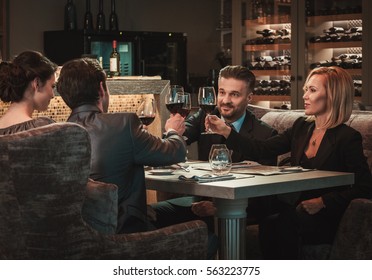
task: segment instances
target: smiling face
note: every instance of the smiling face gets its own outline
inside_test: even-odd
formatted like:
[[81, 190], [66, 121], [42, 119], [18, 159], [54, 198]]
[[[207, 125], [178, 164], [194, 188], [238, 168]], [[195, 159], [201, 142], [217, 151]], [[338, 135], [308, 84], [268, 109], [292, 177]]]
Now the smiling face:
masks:
[[329, 109], [327, 105], [327, 93], [325, 85], [326, 80], [325, 76], [316, 74], [309, 78], [304, 88], [304, 93], [303, 97], [304, 101], [305, 114], [308, 115], [320, 116], [328, 113]]
[[227, 78], [221, 77], [218, 84], [219, 88], [218, 92], [217, 105], [219, 111], [226, 121], [233, 122], [240, 118], [244, 113], [246, 109], [251, 98], [252, 93], [250, 93], [247, 85], [245, 81], [240, 80], [232, 78]]

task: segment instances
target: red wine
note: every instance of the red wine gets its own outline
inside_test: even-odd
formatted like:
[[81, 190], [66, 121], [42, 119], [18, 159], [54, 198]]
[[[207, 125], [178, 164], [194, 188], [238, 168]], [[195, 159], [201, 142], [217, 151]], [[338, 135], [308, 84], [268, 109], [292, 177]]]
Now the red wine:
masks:
[[189, 114], [191, 110], [190, 109], [182, 108], [177, 112], [184, 118], [186, 118]]
[[180, 113], [182, 115], [180, 112], [182, 108], [184, 103], [170, 103], [166, 104], [166, 106], [169, 112], [173, 114]]
[[207, 114], [213, 113], [212, 112], [214, 109], [216, 105], [206, 104], [200, 104], [199, 107]]
[[141, 116], [138, 118], [141, 120], [142, 124], [147, 126], [151, 124], [154, 121], [155, 117]]

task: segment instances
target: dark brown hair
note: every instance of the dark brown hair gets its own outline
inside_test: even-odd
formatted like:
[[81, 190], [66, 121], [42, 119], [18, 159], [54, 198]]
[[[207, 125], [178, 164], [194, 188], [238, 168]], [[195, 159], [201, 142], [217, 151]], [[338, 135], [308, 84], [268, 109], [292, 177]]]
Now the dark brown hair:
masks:
[[14, 58], [12, 62], [2, 62], [0, 66], [0, 99], [5, 102], [19, 102], [22, 98], [30, 82], [37, 78], [38, 78], [42, 87], [49, 78], [57, 71], [57, 65], [51, 61], [38, 51], [25, 51]]
[[100, 82], [102, 82], [105, 90], [107, 90], [106, 83], [106, 75], [100, 66], [96, 59], [82, 58], [80, 59], [76, 59], [65, 63], [62, 68], [60, 74], [57, 84], [57, 91], [68, 106], [72, 109], [84, 104], [96, 104], [99, 99]]
[[249, 93], [253, 92], [256, 80], [255, 75], [247, 68], [243, 66], [237, 65], [235, 66], [227, 66], [221, 69], [219, 75], [219, 80], [221, 77], [226, 78], [231, 78], [239, 80], [246, 82], [247, 86], [248, 92]]

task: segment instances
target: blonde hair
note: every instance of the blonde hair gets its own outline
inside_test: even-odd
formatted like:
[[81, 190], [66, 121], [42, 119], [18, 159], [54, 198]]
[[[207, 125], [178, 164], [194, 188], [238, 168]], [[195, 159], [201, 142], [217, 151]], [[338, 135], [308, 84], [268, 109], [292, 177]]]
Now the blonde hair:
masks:
[[[348, 121], [351, 115], [353, 107], [354, 93], [355, 92], [353, 80], [350, 74], [345, 70], [339, 67], [333, 66], [329, 67], [322, 67], [313, 69], [309, 74], [305, 82], [304, 91], [310, 78], [315, 75], [321, 75], [324, 77], [325, 85], [327, 102], [327, 106], [330, 110], [328, 118], [325, 124], [324, 123], [324, 128], [330, 128], [335, 127], [339, 125]], [[313, 116], [309, 116], [308, 119], [310, 121], [316, 118]]]

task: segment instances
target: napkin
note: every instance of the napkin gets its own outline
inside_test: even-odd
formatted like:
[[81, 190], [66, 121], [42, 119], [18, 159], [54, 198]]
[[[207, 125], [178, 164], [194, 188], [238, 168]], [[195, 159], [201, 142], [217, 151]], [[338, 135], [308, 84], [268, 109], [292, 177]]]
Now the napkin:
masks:
[[180, 175], [179, 178], [180, 180], [197, 182], [201, 183], [210, 182], [220, 181], [227, 180], [231, 180], [236, 178], [235, 176], [231, 174], [217, 176], [217, 175], [204, 174], [206, 175], [199, 176], [195, 175], [190, 177], [186, 177], [185, 175]]

